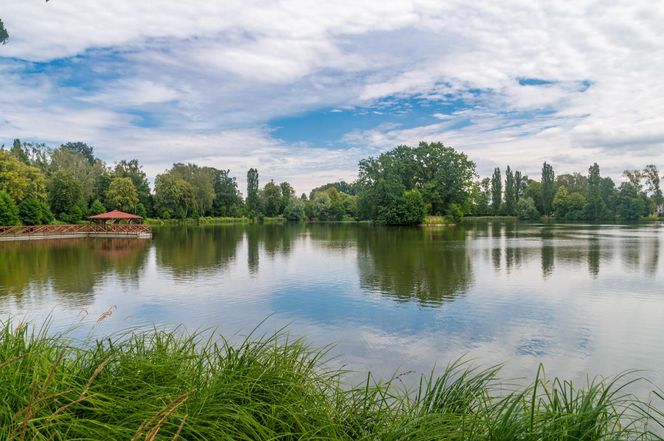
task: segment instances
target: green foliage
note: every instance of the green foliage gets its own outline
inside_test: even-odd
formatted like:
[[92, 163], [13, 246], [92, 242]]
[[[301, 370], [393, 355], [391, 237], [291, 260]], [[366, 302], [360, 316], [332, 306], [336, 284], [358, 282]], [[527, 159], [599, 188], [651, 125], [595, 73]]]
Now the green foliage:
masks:
[[[137, 192], [139, 204], [142, 204], [146, 211], [152, 208], [152, 199], [147, 176], [136, 158], [131, 160], [122, 160], [116, 164], [113, 173], [113, 177], [126, 177], [130, 178]], [[108, 184], [110, 185], [110, 179]]]
[[556, 193], [553, 202], [553, 212], [556, 218], [557, 219], [571, 221], [584, 219], [586, 207], [586, 200], [584, 196], [577, 192], [569, 193], [565, 186], [561, 186]]
[[250, 168], [247, 173], [247, 188], [246, 207], [248, 215], [253, 218], [259, 214], [260, 202], [258, 193], [259, 189], [259, 177], [258, 172], [255, 168]]
[[356, 184], [350, 184], [344, 181], [340, 181], [326, 184], [315, 188], [310, 192], [310, 198], [313, 198], [313, 194], [320, 192], [324, 192], [330, 189], [330, 188], [334, 188], [337, 192], [342, 193], [349, 195], [356, 195]]
[[508, 165], [506, 170], [505, 187], [505, 193], [504, 214], [511, 216], [515, 214], [516, 194], [516, 187], [515, 183], [514, 174]]
[[516, 216], [521, 220], [535, 220], [540, 219], [541, 215], [537, 209], [534, 201], [532, 197], [523, 197], [517, 202], [516, 209]]
[[431, 214], [446, 214], [453, 203], [463, 207], [469, 206], [475, 172], [475, 164], [462, 154], [449, 147], [445, 147], [442, 143], [428, 143], [422, 142], [416, 147], [400, 146], [375, 158], [370, 158], [360, 161], [360, 169], [357, 187], [359, 192], [358, 215], [362, 218], [388, 224], [397, 224], [404, 213], [398, 205], [403, 202], [404, 192], [417, 189], [423, 199], [425, 206]]
[[49, 216], [44, 213], [44, 208], [48, 209], [43, 202], [33, 198], [29, 198], [22, 201], [18, 206], [19, 214], [21, 221], [24, 225], [38, 225], [44, 223], [48, 223]]
[[118, 210], [128, 212], [134, 212], [139, 199], [138, 198], [138, 193], [130, 177], [117, 177], [112, 180], [106, 193], [106, 206], [111, 210], [117, 209]]
[[190, 214], [190, 210], [194, 203], [194, 193], [193, 189], [189, 183], [171, 173], [166, 173], [157, 176], [155, 180], [155, 209], [160, 216], [167, 219], [174, 217], [181, 218], [185, 218]]
[[28, 198], [35, 198], [41, 200], [46, 200], [47, 196], [46, 191], [45, 175], [37, 168], [24, 163], [14, 155], [4, 150], [0, 150], [0, 190], [6, 191], [16, 202], [20, 202]]
[[656, 216], [660, 208], [664, 203], [664, 196], [660, 186], [660, 179], [658, 170], [655, 164], [650, 164], [645, 167], [642, 173], [646, 180], [646, 187], [650, 200], [650, 212], [651, 216]]
[[82, 219], [83, 211], [81, 208], [82, 202], [82, 191], [80, 182], [66, 171], [61, 170], [52, 175], [49, 184], [49, 202], [52, 212], [56, 213], [58, 219], [68, 223], [74, 223]]
[[411, 441], [456, 440], [479, 441], [542, 441], [661, 440], [650, 430], [662, 426], [659, 392], [653, 402], [644, 402], [631, 395], [629, 389], [643, 380], [629, 373], [612, 378], [589, 380], [583, 386], [559, 378], [547, 379], [541, 367], [532, 383], [522, 388], [500, 380], [500, 367], [481, 369], [460, 361], [448, 364], [439, 374], [422, 377], [417, 388], [411, 391], [400, 387], [397, 378], [382, 383], [369, 374], [365, 382], [348, 387], [343, 372], [326, 366], [326, 352], [312, 350], [302, 341], [278, 334], [258, 339], [250, 337], [235, 345], [224, 339], [200, 334], [132, 331], [117, 337], [75, 346], [66, 336], [52, 337], [45, 330], [35, 333], [30, 326], [3, 323], [0, 331], [0, 394], [4, 397], [0, 413], [0, 439], [137, 439], [160, 440], [308, 440]]
[[623, 182], [619, 188], [617, 199], [617, 214], [622, 220], [631, 221], [637, 220], [647, 214], [648, 207], [647, 200], [640, 194], [637, 186], [632, 182]]
[[305, 202], [300, 199], [295, 197], [291, 197], [288, 201], [284, 210], [284, 216], [287, 220], [299, 222], [304, 220], [306, 215], [305, 212]]
[[1, 19], [0, 20], [0, 44], [5, 45], [8, 39], [9, 39], [9, 35]]
[[92, 146], [87, 145], [86, 143], [80, 142], [69, 142], [60, 146], [61, 148], [79, 154], [84, 158], [92, 165], [97, 159], [94, 154], [94, 150]]
[[95, 199], [91, 205], [90, 209], [89, 210], [90, 215], [95, 215], [104, 213], [108, 211], [101, 201], [99, 199]]
[[501, 213], [502, 201], [502, 180], [501, 175], [500, 168], [496, 167], [492, 176], [491, 181], [491, 203], [494, 216]]
[[135, 214], [144, 218], [147, 217], [147, 211], [144, 205], [140, 202], [136, 205]]
[[265, 185], [261, 194], [263, 212], [265, 216], [271, 217], [276, 216], [280, 214], [280, 210], [282, 206], [282, 193], [281, 186], [276, 185], [272, 180]]
[[552, 209], [553, 199], [555, 195], [555, 174], [551, 165], [544, 162], [542, 170], [541, 187], [542, 214], [547, 215], [552, 214]]
[[20, 225], [19, 209], [16, 204], [12, 197], [4, 190], [0, 190], [0, 226], [9, 226]]
[[214, 170], [214, 192], [215, 194], [213, 202], [212, 213], [216, 216], [232, 216], [239, 217], [242, 212], [243, 206], [243, 202], [235, 179], [229, 176], [230, 170]]

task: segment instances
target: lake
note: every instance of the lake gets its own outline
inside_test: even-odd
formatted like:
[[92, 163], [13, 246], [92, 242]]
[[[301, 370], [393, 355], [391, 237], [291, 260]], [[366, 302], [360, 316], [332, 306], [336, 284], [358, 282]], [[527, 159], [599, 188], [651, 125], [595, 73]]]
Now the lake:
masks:
[[[615, 374], [626, 369], [645, 369], [648, 377], [664, 386], [664, 260], [659, 259], [664, 230], [658, 223], [629, 226], [563, 225], [479, 222], [444, 228], [388, 228], [351, 224], [257, 225], [155, 228], [152, 240], [120, 239], [81, 239], [0, 243], [0, 318], [29, 319], [39, 323], [50, 317], [52, 331], [73, 329], [71, 335], [107, 335], [129, 327], [156, 326], [170, 328], [182, 325], [189, 330], [214, 328], [228, 336], [244, 336], [267, 317], [257, 333], [269, 333], [286, 325], [291, 335], [302, 336], [316, 346], [332, 344], [333, 363], [360, 372], [369, 369], [384, 377], [407, 371], [426, 372], [463, 355], [483, 365], [505, 362], [505, 376], [532, 378], [541, 361], [549, 373], [577, 379], [596, 374]], [[113, 314], [97, 324], [105, 310]]]

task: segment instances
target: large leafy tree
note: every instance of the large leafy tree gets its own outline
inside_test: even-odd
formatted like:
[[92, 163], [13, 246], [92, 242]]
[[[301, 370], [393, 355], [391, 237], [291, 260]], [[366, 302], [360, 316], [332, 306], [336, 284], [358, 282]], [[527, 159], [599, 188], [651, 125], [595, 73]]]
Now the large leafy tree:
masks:
[[97, 199], [103, 199], [107, 188], [110, 183], [111, 177], [110, 173], [104, 162], [98, 159], [91, 161], [88, 153], [92, 154], [83, 147], [84, 143], [67, 143], [54, 150], [50, 151], [50, 162], [48, 166], [49, 173], [54, 173], [58, 171], [64, 171], [75, 177], [81, 186], [82, 198], [86, 205]]
[[38, 168], [30, 166], [22, 162], [14, 155], [4, 150], [0, 150], [0, 190], [5, 190], [12, 198], [15, 202], [19, 203], [27, 198], [34, 198], [40, 200], [46, 200], [46, 182], [44, 174]]
[[541, 197], [543, 214], [548, 215], [552, 214], [552, 206], [555, 189], [555, 174], [552, 166], [545, 161], [542, 168], [541, 187]]
[[125, 177], [130, 178], [137, 192], [139, 202], [150, 212], [152, 208], [152, 198], [148, 181], [147, 176], [137, 159], [133, 159], [129, 160], [123, 160], [117, 163], [114, 168], [113, 176], [123, 178]]
[[71, 173], [61, 170], [56, 172], [51, 176], [49, 184], [49, 202], [52, 212], [61, 220], [67, 222], [75, 222], [81, 219], [83, 212], [81, 207], [83, 203], [83, 191], [81, 187], [81, 183]]
[[172, 173], [164, 173], [156, 177], [155, 182], [155, 208], [158, 214], [166, 219], [172, 217], [185, 218], [191, 214], [191, 209], [195, 202], [194, 190], [188, 182]]
[[262, 193], [262, 201], [263, 211], [266, 216], [276, 216], [280, 214], [280, 210], [282, 206], [282, 194], [281, 187], [277, 185], [272, 181], [269, 181], [264, 187]]
[[131, 178], [127, 177], [117, 177], [112, 180], [106, 193], [106, 207], [109, 209], [117, 209], [122, 211], [135, 212], [138, 201], [139, 203], [138, 193]]
[[220, 216], [237, 216], [240, 214], [242, 205], [242, 198], [239, 192], [236, 180], [230, 176], [230, 170], [215, 170], [214, 175], [214, 193], [215, 193], [212, 210], [213, 215]]
[[469, 202], [471, 196], [475, 174], [475, 164], [463, 154], [440, 143], [429, 143], [423, 142], [414, 148], [402, 145], [382, 154], [377, 158], [370, 158], [360, 161], [357, 187], [359, 191], [359, 212], [362, 217], [388, 223], [397, 223], [396, 219], [400, 212], [394, 204], [404, 203], [405, 192], [417, 189], [430, 214], [448, 214], [453, 207], [468, 207], [469, 212], [472, 206]]
[[624, 220], [630, 221], [637, 220], [646, 214], [648, 209], [646, 201], [640, 194], [639, 188], [635, 184], [634, 182], [624, 182], [620, 185], [616, 202], [617, 203], [616, 210], [619, 217]]
[[15, 202], [11, 196], [4, 190], [0, 189], [0, 226], [12, 226], [20, 224], [19, 210]]

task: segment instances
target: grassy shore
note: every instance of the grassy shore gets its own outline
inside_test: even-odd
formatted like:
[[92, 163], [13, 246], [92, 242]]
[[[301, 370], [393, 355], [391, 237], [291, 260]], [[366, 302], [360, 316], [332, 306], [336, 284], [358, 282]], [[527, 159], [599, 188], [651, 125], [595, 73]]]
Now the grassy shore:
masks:
[[183, 336], [161, 331], [128, 333], [116, 338], [73, 345], [65, 336], [49, 337], [45, 330], [34, 332], [31, 328], [4, 323], [0, 332], [0, 439], [79, 440], [393, 440], [615, 440], [658, 439], [649, 429], [657, 429], [660, 415], [653, 406], [629, 395], [630, 375], [608, 380], [598, 380], [579, 388], [557, 379], [548, 381], [539, 374], [532, 385], [521, 389], [499, 381], [499, 368], [480, 370], [453, 363], [440, 376], [423, 378], [415, 390], [402, 390], [399, 380], [376, 385], [371, 377], [357, 387], [343, 386], [343, 372], [325, 367], [325, 352], [314, 351], [301, 341], [293, 341], [282, 335], [247, 340], [238, 345], [197, 335]]

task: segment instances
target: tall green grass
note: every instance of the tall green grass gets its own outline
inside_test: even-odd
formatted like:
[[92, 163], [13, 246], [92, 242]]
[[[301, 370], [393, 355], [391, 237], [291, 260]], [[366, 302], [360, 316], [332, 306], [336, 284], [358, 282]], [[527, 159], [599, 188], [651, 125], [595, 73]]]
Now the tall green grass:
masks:
[[0, 439], [55, 440], [389, 440], [638, 440], [661, 439], [650, 429], [660, 429], [663, 413], [652, 404], [638, 400], [627, 391], [638, 378], [629, 373], [609, 380], [596, 379], [580, 388], [559, 379], [546, 380], [541, 369], [531, 387], [519, 388], [499, 380], [500, 368], [478, 369], [461, 362], [453, 363], [439, 375], [424, 376], [415, 390], [404, 388], [398, 379], [377, 383], [370, 374], [365, 382], [352, 388], [344, 384], [344, 372], [326, 367], [326, 352], [311, 350], [302, 340], [291, 340], [283, 333], [261, 338], [249, 338], [238, 344], [200, 334], [186, 335], [155, 330], [148, 332], [128, 332], [114, 338], [76, 344], [64, 336], [50, 336], [47, 329], [4, 323], [0, 328]]

